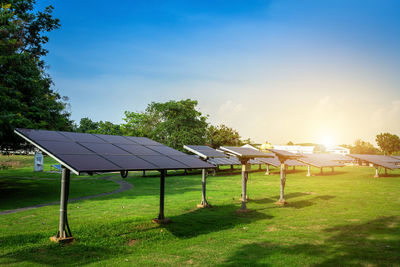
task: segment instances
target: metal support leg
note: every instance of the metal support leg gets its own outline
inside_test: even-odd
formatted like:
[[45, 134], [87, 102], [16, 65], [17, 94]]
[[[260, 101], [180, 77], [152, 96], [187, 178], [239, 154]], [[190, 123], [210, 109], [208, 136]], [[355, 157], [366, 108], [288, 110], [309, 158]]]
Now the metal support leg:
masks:
[[146, 175], [146, 171], [144, 170], [143, 169], [142, 177], [145, 177]]
[[310, 165], [307, 166], [308, 171], [306, 176], [309, 177], [311, 176], [311, 172]]
[[59, 223], [59, 227], [57, 235], [50, 238], [51, 241], [58, 242], [70, 242], [74, 241], [74, 239], [69, 228], [67, 216], [67, 210], [69, 190], [70, 180], [70, 170], [66, 168], [63, 165], [62, 170], [61, 184], [60, 203], [60, 210]]
[[320, 175], [323, 175], [323, 168], [321, 166], [320, 171]]
[[230, 170], [233, 171], [234, 170], [233, 165], [230, 165]]
[[281, 204], [282, 205], [286, 204], [286, 202], [284, 196], [284, 192], [286, 180], [286, 164], [282, 163], [281, 162], [280, 173], [281, 182], [280, 189], [280, 198], [277, 204]]
[[206, 199], [206, 184], [207, 174], [206, 169], [202, 169], [202, 199], [201, 204], [197, 205], [197, 207], [209, 207], [212, 205], [209, 205]]
[[260, 163], [259, 166], [259, 170], [262, 170], [261, 165]]
[[265, 175], [270, 175], [269, 168], [269, 164], [266, 164], [266, 171]]
[[334, 167], [330, 168], [332, 169], [332, 173], [334, 173]]
[[375, 168], [375, 176], [373, 177], [378, 178], [379, 176], [378, 168], [376, 165]]
[[297, 170], [296, 169], [296, 166], [293, 166], [293, 171]]
[[247, 164], [243, 164], [242, 167], [242, 191], [241, 198], [242, 202], [241, 207], [242, 212], [243, 210], [247, 210], [246, 204], [247, 198], [246, 200], [247, 194], [247, 185], [248, 175]]
[[163, 224], [170, 222], [170, 219], [164, 217], [164, 207], [165, 189], [165, 180], [166, 172], [165, 170], [161, 170], [160, 173], [160, 197], [159, 214], [157, 219], [153, 219], [153, 222]]

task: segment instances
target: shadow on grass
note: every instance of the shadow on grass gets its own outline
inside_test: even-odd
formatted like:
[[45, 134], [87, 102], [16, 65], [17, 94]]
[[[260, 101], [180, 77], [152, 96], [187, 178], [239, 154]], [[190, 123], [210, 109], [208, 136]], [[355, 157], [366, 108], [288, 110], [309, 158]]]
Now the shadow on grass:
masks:
[[[79, 266], [99, 262], [128, 253], [128, 251], [120, 248], [112, 248], [99, 245], [97, 246], [86, 245], [78, 242], [67, 245], [55, 244], [48, 241], [48, 236], [37, 234], [24, 234], [5, 237], [2, 237], [2, 242], [5, 246], [8, 243], [19, 243], [18, 248], [6, 254], [0, 253], [0, 265], [8, 265], [14, 264], [16, 265], [29, 263], [33, 265], [38, 264], [52, 266]], [[21, 244], [25, 244], [22, 247]]]
[[[292, 193], [290, 193], [285, 195], [285, 199], [287, 200], [287, 204], [283, 207], [293, 208], [298, 209], [311, 206], [316, 204], [317, 202], [322, 200], [325, 201], [335, 198], [335, 196], [327, 195], [316, 196], [310, 199], [303, 200], [297, 201], [291, 201], [291, 199], [299, 197], [311, 195], [310, 193], [296, 192]], [[256, 199], [252, 199], [248, 201], [259, 204], [263, 204], [274, 203], [279, 200], [279, 196], [275, 196], [271, 198]]]
[[289, 256], [298, 255], [305, 261], [304, 263], [298, 262], [299, 265], [305, 264], [312, 266], [396, 266], [400, 261], [400, 216], [392, 216], [390, 217], [382, 217], [365, 223], [344, 225], [329, 228], [324, 231], [333, 235], [317, 245], [313, 244], [284, 245], [268, 242], [260, 242], [243, 245], [223, 264], [226, 266], [236, 266], [240, 265], [253, 266], [268, 266], [268, 259], [272, 258]]
[[232, 228], [239, 224], [247, 224], [254, 221], [270, 219], [274, 217], [254, 210], [248, 213], [237, 213], [238, 207], [237, 205], [225, 205], [223, 206], [214, 206], [210, 208], [198, 209], [177, 216], [171, 217], [172, 223], [162, 226], [175, 236], [182, 238], [191, 238], [196, 236], [224, 230]]
[[313, 172], [312, 170], [311, 172], [311, 176], [316, 177], [321, 176], [319, 177], [328, 176], [334, 176], [341, 175], [349, 173], [348, 172], [341, 170], [339, 171], [335, 169], [335, 171], [333, 172], [329, 169], [324, 170], [322, 174], [318, 171]]

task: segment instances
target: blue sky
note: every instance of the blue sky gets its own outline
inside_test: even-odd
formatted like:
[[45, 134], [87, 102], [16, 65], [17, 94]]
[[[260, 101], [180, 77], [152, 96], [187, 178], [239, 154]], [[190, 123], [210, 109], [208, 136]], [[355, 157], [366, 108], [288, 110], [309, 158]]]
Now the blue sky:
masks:
[[55, 16], [61, 19], [61, 28], [51, 33], [48, 48], [51, 53], [45, 58], [59, 94], [69, 96], [74, 121], [84, 117], [121, 123], [124, 110], [143, 111], [151, 101], [164, 101], [190, 98], [198, 100], [200, 111], [211, 116], [209, 121], [214, 124], [224, 123], [239, 130], [242, 136], [260, 142], [268, 140], [276, 144], [289, 142], [322, 142], [328, 140], [335, 143], [353, 143], [357, 137], [373, 142], [376, 134], [385, 131], [400, 134], [400, 74], [400, 1], [284, 1], [76, 1], [39, 1], [39, 7], [51, 4], [55, 7]]

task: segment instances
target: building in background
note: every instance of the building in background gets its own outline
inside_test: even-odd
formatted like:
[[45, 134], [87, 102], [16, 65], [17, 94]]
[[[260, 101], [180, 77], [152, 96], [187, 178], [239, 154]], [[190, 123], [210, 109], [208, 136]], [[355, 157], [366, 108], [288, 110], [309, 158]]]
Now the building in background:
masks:
[[337, 154], [345, 155], [350, 154], [350, 149], [339, 146], [328, 146], [330, 147], [326, 147], [325, 151], [328, 153]]
[[291, 145], [274, 145], [273, 148], [276, 149], [281, 150], [288, 151], [292, 153], [309, 154], [313, 154], [315, 151], [315, 146], [309, 146]]

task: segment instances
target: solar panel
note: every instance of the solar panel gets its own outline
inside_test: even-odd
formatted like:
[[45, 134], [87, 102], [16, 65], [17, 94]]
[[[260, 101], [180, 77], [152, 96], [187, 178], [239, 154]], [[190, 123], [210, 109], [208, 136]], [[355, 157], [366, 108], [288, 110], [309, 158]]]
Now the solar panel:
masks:
[[105, 141], [109, 143], [118, 144], [137, 144], [132, 140], [130, 140], [126, 138], [123, 136], [112, 135], [96, 134], [96, 136]]
[[389, 169], [399, 169], [400, 167], [400, 166], [395, 164], [400, 163], [400, 160], [397, 159], [393, 157], [381, 155], [377, 155], [359, 154], [350, 154], [349, 156], [359, 160], [365, 161], [369, 163]]
[[101, 171], [105, 172], [110, 171], [149, 170], [185, 169], [208, 168], [214, 168], [214, 166], [201, 160], [185, 154], [147, 138], [141, 137], [131, 137], [65, 132], [24, 129], [15, 129], [15, 132], [29, 142], [48, 154], [75, 173]]
[[92, 134], [81, 133], [71, 132], [58, 132], [61, 134], [66, 137], [70, 140], [84, 142], [102, 143], [106, 143], [104, 140]]
[[279, 157], [290, 159], [295, 159], [299, 157], [301, 155], [293, 153], [288, 151], [275, 149], [267, 149]]
[[21, 129], [21, 130], [25, 130], [24, 132], [29, 135], [30, 138], [37, 140], [59, 141], [68, 141], [70, 140], [59, 132], [50, 131], [32, 130], [26, 131], [25, 129]]
[[328, 167], [343, 167], [344, 165], [335, 161], [333, 161], [325, 159], [324, 158], [319, 156], [321, 154], [304, 154], [299, 158], [297, 160], [306, 164], [309, 165], [319, 168]]
[[320, 158], [327, 160], [339, 162], [353, 162], [354, 160], [354, 159], [349, 157], [345, 155], [337, 154], [331, 153], [333, 154], [318, 153], [320, 154], [314, 154], [316, 155]]
[[272, 157], [274, 156], [257, 150], [245, 147], [238, 147], [226, 146], [224, 147], [220, 147], [221, 151], [222, 150], [238, 157], [245, 158], [265, 158]]
[[188, 155], [182, 152], [171, 148], [166, 146], [162, 146], [156, 145], [158, 146], [147, 146], [147, 147], [164, 155], [173, 156], [183, 156]]
[[159, 155], [161, 154], [157, 152], [142, 145], [124, 145], [119, 144], [115, 145], [117, 146], [132, 154], [137, 156], [152, 155]]
[[216, 166], [231, 165], [241, 165], [241, 163], [237, 158], [232, 156], [233, 157], [225, 158], [211, 158], [206, 161]]
[[107, 155], [129, 155], [130, 153], [124, 150], [123, 150], [116, 146], [112, 144], [106, 143], [78, 143], [81, 145], [87, 148], [92, 151], [96, 154]]
[[157, 145], [164, 146], [164, 145], [160, 143], [155, 141], [148, 138], [142, 137], [125, 136], [124, 137], [132, 141], [137, 144], [144, 145]]
[[48, 149], [54, 153], [71, 154], [96, 154], [79, 144], [74, 142], [70, 142], [52, 141], [38, 140], [37, 142], [40, 146], [48, 148]]
[[184, 145], [184, 148], [189, 151], [205, 159], [210, 158], [225, 158], [228, 156], [227, 155], [212, 148], [208, 146], [196, 145]]
[[[261, 158], [257, 159], [267, 164], [276, 167], [280, 167], [281, 164], [278, 158], [278, 157], [275, 156], [274, 158]], [[296, 160], [290, 159], [285, 160], [285, 162], [287, 166], [304, 166], [307, 165], [303, 163]]]

